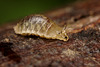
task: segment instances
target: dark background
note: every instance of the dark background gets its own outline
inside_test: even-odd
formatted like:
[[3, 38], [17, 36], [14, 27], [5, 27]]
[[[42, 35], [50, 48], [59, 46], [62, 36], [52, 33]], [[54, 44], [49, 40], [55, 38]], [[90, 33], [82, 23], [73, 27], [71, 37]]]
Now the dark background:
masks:
[[13, 21], [28, 15], [36, 13], [41, 13], [54, 9], [68, 4], [77, 0], [0, 0], [0, 25], [5, 23]]

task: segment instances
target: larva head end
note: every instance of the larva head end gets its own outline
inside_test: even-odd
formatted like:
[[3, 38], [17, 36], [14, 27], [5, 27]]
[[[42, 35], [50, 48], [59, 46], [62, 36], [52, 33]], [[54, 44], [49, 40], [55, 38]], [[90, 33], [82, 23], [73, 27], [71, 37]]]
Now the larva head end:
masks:
[[64, 41], [67, 41], [69, 38], [66, 32], [66, 24], [62, 30], [62, 33], [61, 34], [63, 38]]
[[61, 39], [64, 41], [68, 41], [69, 38], [68, 35], [63, 35]]
[[69, 37], [67, 36], [65, 36], [64, 40], [63, 38], [64, 41], [68, 41]]
[[66, 41], [70, 38], [68, 36], [65, 32], [61, 32], [57, 34], [57, 39], [61, 40]]
[[69, 37], [67, 36], [59, 38], [58, 37], [59, 40], [68, 41]]

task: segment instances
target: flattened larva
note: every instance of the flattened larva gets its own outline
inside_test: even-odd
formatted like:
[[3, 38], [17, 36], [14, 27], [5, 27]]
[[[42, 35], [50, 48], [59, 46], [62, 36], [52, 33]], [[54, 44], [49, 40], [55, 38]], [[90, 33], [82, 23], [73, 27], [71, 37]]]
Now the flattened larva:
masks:
[[27, 36], [28, 35], [34, 35], [39, 36], [43, 38], [52, 39], [57, 39], [65, 41], [69, 40], [68, 39], [68, 37], [66, 32], [65, 29], [59, 26], [50, 19], [45, 16], [41, 15], [37, 15], [39, 14], [35, 15], [28, 16], [23, 19], [18, 23], [17, 24], [14, 28], [15, 33], [18, 34]]

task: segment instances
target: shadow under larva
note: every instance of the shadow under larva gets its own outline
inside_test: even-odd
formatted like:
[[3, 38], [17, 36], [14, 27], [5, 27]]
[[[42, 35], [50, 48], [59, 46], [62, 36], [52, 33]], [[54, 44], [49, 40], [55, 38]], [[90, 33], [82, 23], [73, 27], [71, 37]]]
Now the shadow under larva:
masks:
[[23, 19], [18, 23], [17, 24], [14, 28], [14, 30], [16, 34], [25, 35], [25, 36], [28, 35], [34, 35], [39, 36], [43, 38], [52, 39], [57, 39], [65, 41], [69, 40], [68, 39], [67, 33], [65, 29], [66, 28], [63, 28], [54, 23], [52, 20], [43, 15], [35, 14], [37, 15], [34, 15], [28, 16]]

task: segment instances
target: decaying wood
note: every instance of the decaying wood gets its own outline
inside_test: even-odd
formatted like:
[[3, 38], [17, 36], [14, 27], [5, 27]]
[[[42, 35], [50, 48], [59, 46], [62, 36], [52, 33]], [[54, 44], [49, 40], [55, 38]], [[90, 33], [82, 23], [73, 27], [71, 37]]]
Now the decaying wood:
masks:
[[1, 31], [0, 32], [0, 67], [34, 67], [32, 66], [39, 67], [100, 67], [100, 4], [99, 0], [87, 0], [89, 1], [79, 2], [78, 2], [72, 5], [67, 6], [63, 8], [56, 10], [50, 12], [45, 14], [47, 16], [53, 20], [57, 22], [58, 25], [62, 26], [67, 25], [67, 30], [69, 38], [69, 40], [65, 42], [64, 41], [48, 39], [38, 37], [34, 36], [29, 36], [25, 37], [20, 35], [16, 35], [14, 32], [13, 28], [8, 26], [8, 28], [4, 29]]

